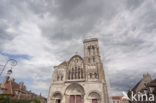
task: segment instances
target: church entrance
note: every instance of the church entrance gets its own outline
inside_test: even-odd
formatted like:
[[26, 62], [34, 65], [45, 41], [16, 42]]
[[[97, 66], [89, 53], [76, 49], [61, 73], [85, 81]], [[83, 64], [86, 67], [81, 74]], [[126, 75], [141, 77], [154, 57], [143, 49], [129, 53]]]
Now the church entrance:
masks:
[[57, 92], [53, 94], [52, 98], [53, 102], [51, 103], [61, 103], [61, 99], [62, 99], [61, 93]]
[[90, 103], [101, 103], [100, 100], [100, 95], [96, 92], [91, 92], [91, 94], [90, 92], [88, 96], [89, 102]]
[[83, 101], [84, 95], [84, 90], [82, 86], [76, 83], [69, 85], [66, 90], [65, 95], [66, 93], [66, 103], [83, 103], [84, 99]]

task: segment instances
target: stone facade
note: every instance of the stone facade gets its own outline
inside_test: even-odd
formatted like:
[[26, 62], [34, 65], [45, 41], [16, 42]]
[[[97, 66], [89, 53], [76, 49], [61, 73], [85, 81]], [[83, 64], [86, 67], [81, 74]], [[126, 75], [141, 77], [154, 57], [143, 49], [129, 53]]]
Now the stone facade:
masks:
[[[156, 79], [154, 80], [152, 80], [151, 76], [148, 72], [147, 74], [143, 74], [143, 78], [132, 88], [131, 93], [133, 91], [134, 94], [145, 94], [148, 96], [144, 96], [143, 100], [141, 100], [142, 98], [139, 100], [141, 101], [133, 101], [130, 103], [156, 103]], [[154, 101], [149, 101], [149, 96], [150, 98], [152, 94], [154, 98]]]
[[147, 73], [148, 74], [143, 74], [143, 78], [132, 88], [132, 91], [136, 93], [141, 92], [145, 87], [146, 89], [146, 84], [150, 83], [152, 80], [151, 75]]
[[80, 55], [75, 55], [72, 57], [71, 57], [69, 61], [65, 61], [63, 62], [59, 65], [54, 67], [54, 70], [52, 76], [52, 81], [49, 90], [48, 103], [109, 103], [109, 98], [108, 93], [106, 80], [102, 62], [100, 58], [99, 48], [98, 41], [96, 38], [91, 38], [93, 39], [88, 39], [84, 40], [83, 45], [84, 43], [84, 57], [78, 56]]

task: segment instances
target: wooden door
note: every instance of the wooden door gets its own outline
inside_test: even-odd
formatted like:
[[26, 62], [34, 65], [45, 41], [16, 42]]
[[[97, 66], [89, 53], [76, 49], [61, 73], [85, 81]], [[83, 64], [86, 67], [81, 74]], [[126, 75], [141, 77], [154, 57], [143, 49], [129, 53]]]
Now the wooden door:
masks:
[[98, 103], [97, 100], [98, 99], [92, 99], [92, 103]]
[[76, 97], [76, 103], [81, 103], [81, 97], [82, 96], [78, 95]]
[[75, 103], [75, 96], [74, 95], [70, 95], [70, 103]]

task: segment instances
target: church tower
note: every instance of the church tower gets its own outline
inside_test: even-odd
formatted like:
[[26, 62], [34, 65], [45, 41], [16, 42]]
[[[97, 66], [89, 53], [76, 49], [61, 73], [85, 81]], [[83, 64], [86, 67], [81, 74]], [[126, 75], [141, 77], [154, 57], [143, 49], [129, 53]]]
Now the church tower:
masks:
[[94, 38], [90, 38], [92, 39], [86, 39], [83, 41], [84, 51], [84, 57], [82, 57], [79, 55], [75, 55], [68, 60], [63, 62], [57, 66], [55, 66], [53, 72], [52, 76], [52, 80], [49, 91], [48, 99], [48, 103], [109, 103], [109, 98], [108, 94], [107, 85], [105, 78], [105, 75], [103, 67], [103, 63], [102, 63], [99, 50], [98, 39]]
[[99, 49], [98, 40], [99, 39], [93, 38], [89, 39], [85, 39], [83, 43], [84, 45], [84, 59], [86, 70], [88, 74], [86, 75], [88, 75], [87, 78], [90, 82], [90, 80], [95, 80], [97, 79], [98, 81], [101, 80], [105, 81], [104, 76], [103, 66], [101, 61]]
[[85, 63], [92, 64], [93, 64], [97, 63], [101, 61], [100, 58], [99, 48], [98, 44], [98, 40], [95, 38], [91, 38], [93, 39], [88, 39], [84, 40], [83, 44], [84, 42], [84, 57]]

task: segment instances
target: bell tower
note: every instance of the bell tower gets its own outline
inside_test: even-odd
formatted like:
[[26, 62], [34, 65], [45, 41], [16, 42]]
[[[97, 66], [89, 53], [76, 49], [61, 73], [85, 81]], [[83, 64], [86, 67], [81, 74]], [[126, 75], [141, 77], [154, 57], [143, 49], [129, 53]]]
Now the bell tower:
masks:
[[98, 39], [94, 38], [90, 38], [92, 39], [86, 39], [83, 41], [84, 45], [84, 60], [86, 64], [94, 64], [102, 62], [101, 61], [100, 56], [98, 43]]
[[87, 72], [86, 75], [87, 78], [85, 78], [89, 81], [103, 81], [105, 82], [104, 78], [104, 74], [103, 67], [100, 56], [98, 41], [98, 39], [94, 38], [90, 38], [92, 39], [86, 39], [83, 41], [84, 47], [84, 60], [86, 71]]

